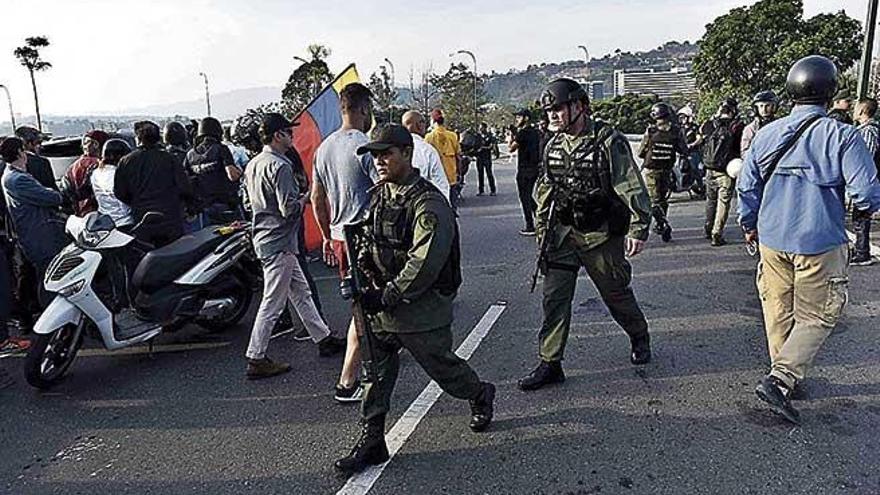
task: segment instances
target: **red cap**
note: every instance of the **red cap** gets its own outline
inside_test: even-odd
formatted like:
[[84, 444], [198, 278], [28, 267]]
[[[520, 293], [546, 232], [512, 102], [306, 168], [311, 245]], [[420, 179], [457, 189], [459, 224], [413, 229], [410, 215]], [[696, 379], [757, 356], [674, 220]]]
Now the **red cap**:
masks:
[[95, 129], [97, 130], [89, 130], [84, 136], [92, 139], [96, 141], [102, 146], [109, 139], [109, 135], [104, 131]]

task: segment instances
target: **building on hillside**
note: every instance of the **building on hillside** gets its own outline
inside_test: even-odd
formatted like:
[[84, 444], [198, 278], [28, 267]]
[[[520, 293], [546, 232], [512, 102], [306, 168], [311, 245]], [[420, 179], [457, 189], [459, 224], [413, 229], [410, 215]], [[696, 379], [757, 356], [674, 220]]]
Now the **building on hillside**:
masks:
[[663, 100], [675, 96], [694, 97], [697, 93], [695, 76], [691, 71], [685, 68], [674, 68], [668, 71], [641, 70], [637, 71], [614, 70], [614, 95], [621, 95], [631, 93], [641, 95], [654, 94]]
[[588, 80], [581, 78], [575, 78], [575, 80], [583, 86], [587, 92], [590, 99], [594, 101], [603, 99], [606, 97], [605, 88], [605, 82], [602, 80]]

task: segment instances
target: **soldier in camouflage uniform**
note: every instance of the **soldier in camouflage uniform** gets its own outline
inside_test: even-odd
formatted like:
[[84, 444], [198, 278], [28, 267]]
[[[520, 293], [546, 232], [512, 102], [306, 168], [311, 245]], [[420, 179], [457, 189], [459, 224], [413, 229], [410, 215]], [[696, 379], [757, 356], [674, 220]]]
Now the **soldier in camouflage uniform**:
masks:
[[624, 136], [609, 126], [589, 118], [589, 99], [583, 87], [573, 80], [562, 78], [551, 82], [542, 94], [540, 102], [550, 119], [550, 129], [555, 132], [544, 153], [544, 172], [536, 191], [538, 205], [536, 223], [537, 237], [552, 236], [542, 262], [544, 275], [543, 299], [544, 321], [539, 334], [541, 364], [518, 383], [522, 390], [534, 390], [549, 384], [565, 381], [561, 363], [570, 328], [572, 303], [579, 269], [585, 268], [614, 319], [628, 334], [631, 345], [630, 361], [634, 364], [646, 364], [651, 358], [648, 325], [631, 288], [631, 266], [626, 258], [642, 252], [650, 224], [650, 203], [641, 177], [636, 168], [628, 141]]
[[373, 316], [372, 363], [378, 377], [366, 384], [362, 403], [363, 433], [349, 456], [336, 461], [336, 468], [349, 474], [389, 459], [384, 439], [384, 425], [399, 367], [398, 350], [408, 349], [416, 361], [443, 390], [456, 398], [469, 400], [472, 414], [469, 427], [476, 432], [485, 430], [492, 420], [495, 386], [481, 381], [469, 365], [452, 351], [453, 300], [461, 281], [458, 230], [454, 212], [442, 193], [411, 166], [413, 143], [410, 132], [400, 125], [386, 125], [376, 130], [371, 142], [359, 148], [358, 153], [372, 152], [380, 181], [375, 187], [366, 226], [370, 247], [357, 255], [359, 268], [365, 272], [373, 285], [361, 298], [361, 308]]

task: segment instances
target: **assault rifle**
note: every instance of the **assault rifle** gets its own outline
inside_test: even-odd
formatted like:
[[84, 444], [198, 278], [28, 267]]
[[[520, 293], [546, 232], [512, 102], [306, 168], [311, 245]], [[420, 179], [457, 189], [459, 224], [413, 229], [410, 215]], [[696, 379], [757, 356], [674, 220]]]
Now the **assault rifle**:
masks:
[[362, 350], [362, 363], [367, 381], [371, 383], [378, 383], [378, 378], [374, 363], [374, 336], [372, 332], [371, 320], [372, 316], [366, 313], [362, 306], [362, 300], [369, 283], [365, 274], [358, 261], [359, 255], [368, 241], [365, 228], [366, 224], [362, 222], [347, 224], [343, 226], [348, 266], [348, 272], [340, 284], [340, 291], [343, 298], [352, 302], [352, 314], [355, 327], [358, 336], [364, 344]]
[[556, 186], [554, 186], [551, 197], [546, 227], [542, 238], [540, 244], [536, 261], [536, 265], [531, 280], [530, 293], [534, 292], [539, 273], [546, 272], [547, 258], [547, 254], [552, 242], [551, 240], [555, 234], [555, 230], [557, 221], [557, 199]]

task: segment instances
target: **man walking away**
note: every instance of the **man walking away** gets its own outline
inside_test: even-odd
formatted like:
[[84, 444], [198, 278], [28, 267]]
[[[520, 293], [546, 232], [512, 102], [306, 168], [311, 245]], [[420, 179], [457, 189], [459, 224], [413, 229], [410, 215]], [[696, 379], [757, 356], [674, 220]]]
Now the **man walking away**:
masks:
[[[880, 162], [880, 123], [877, 122], [876, 117], [878, 106], [877, 100], [870, 98], [865, 98], [856, 105], [854, 113], [854, 120], [858, 125], [859, 132], [866, 144], [869, 152], [874, 160], [875, 172]], [[854, 208], [852, 216], [853, 227], [856, 237], [850, 265], [863, 266], [872, 264], [874, 260], [870, 253], [870, 243], [871, 215], [865, 213]]]
[[737, 117], [738, 112], [736, 99], [727, 98], [721, 104], [715, 117], [704, 124], [700, 130], [704, 165], [707, 170], [706, 185], [706, 203], [704, 233], [714, 247], [726, 245], [723, 235], [735, 187], [734, 179], [729, 176], [726, 171], [727, 164], [733, 159], [741, 157], [740, 145], [742, 140], [743, 124]]
[[517, 169], [516, 182], [524, 219], [526, 225], [519, 233], [525, 236], [535, 236], [534, 216], [537, 205], [534, 198], [535, 185], [540, 175], [540, 166], [543, 151], [540, 147], [541, 139], [540, 132], [530, 124], [530, 112], [526, 109], [520, 109], [514, 114], [516, 119], [516, 130], [509, 138], [508, 147], [511, 152], [517, 151]]
[[197, 198], [203, 208], [200, 227], [227, 223], [241, 218], [239, 211], [238, 182], [241, 176], [241, 171], [236, 165], [229, 148], [221, 142], [223, 135], [223, 128], [219, 121], [211, 117], [206, 117], [200, 122], [196, 146], [188, 152], [184, 161], [184, 167], [192, 179]]
[[880, 189], [872, 156], [856, 129], [827, 117], [825, 108], [836, 90], [839, 71], [830, 60], [821, 56], [808, 56], [795, 63], [787, 76], [786, 90], [795, 105], [790, 115], [771, 123], [756, 135], [745, 161], [737, 188], [739, 196], [739, 217], [748, 243], [759, 241], [761, 258], [757, 272], [757, 286], [762, 305], [771, 365], [769, 374], [757, 385], [756, 394], [774, 411], [793, 423], [799, 423], [799, 414], [790, 401], [791, 393], [804, 378], [820, 348], [837, 323], [847, 300], [847, 269], [848, 241], [844, 226], [846, 192], [856, 210], [867, 216], [880, 208]]
[[439, 153], [434, 147], [425, 142], [426, 124], [424, 116], [416, 110], [410, 110], [402, 115], [402, 124], [412, 135], [414, 146], [414, 152], [412, 162], [413, 166], [419, 169], [421, 176], [433, 184], [449, 201], [450, 197], [450, 188]]

